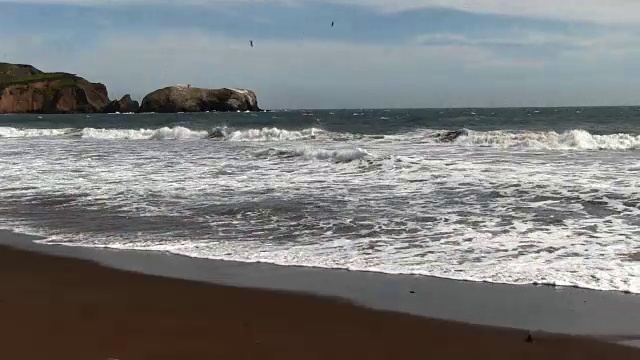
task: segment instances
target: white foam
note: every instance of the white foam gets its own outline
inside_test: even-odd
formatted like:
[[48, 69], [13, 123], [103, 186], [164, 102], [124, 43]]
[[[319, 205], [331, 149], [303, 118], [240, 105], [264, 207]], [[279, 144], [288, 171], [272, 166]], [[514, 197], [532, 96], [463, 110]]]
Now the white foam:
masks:
[[331, 150], [321, 149], [315, 149], [307, 147], [296, 149], [296, 153], [300, 156], [306, 159], [329, 160], [340, 162], [350, 162], [356, 160], [372, 155], [362, 148], [342, 149]]
[[273, 156], [287, 158], [293, 157], [300, 158], [307, 160], [327, 160], [340, 163], [346, 163], [363, 159], [372, 155], [369, 152], [359, 147], [352, 148], [332, 149], [328, 149], [316, 148], [307, 146], [290, 149], [276, 149], [272, 148], [258, 152], [257, 156]]
[[552, 150], [633, 150], [640, 149], [640, 135], [625, 134], [595, 135], [583, 130], [570, 130], [570, 131], [559, 133], [553, 131], [547, 132], [533, 132], [529, 131], [519, 132], [497, 131], [482, 132], [478, 131], [467, 131], [468, 135], [463, 135], [456, 139], [455, 143], [460, 145], [475, 146], [482, 146], [502, 148], [514, 148]]
[[197, 131], [191, 130], [185, 127], [177, 126], [175, 127], [165, 127], [158, 129], [141, 129], [137, 130], [121, 129], [105, 129], [85, 128], [80, 131], [80, 136], [83, 138], [102, 139], [115, 139], [138, 140], [148, 140], [153, 139], [157, 140], [172, 139], [182, 139], [205, 138], [209, 134], [205, 131]]
[[[180, 126], [164, 127], [157, 129], [120, 129], [86, 128], [77, 130], [72, 128], [58, 129], [21, 129], [10, 127], [0, 127], [0, 137], [52, 137], [56, 136], [77, 137], [99, 139], [144, 140], [187, 139], [202, 139], [207, 138], [210, 132], [202, 130], [195, 130]], [[260, 129], [245, 129], [228, 132], [227, 128], [217, 129], [223, 132], [225, 139], [229, 141], [255, 141], [259, 142], [270, 141], [283, 141], [306, 140], [326, 137], [331, 134], [315, 127], [296, 131], [279, 129], [275, 127]]]
[[[486, 147], [506, 149], [537, 150], [635, 150], [640, 149], [640, 135], [620, 133], [619, 134], [595, 135], [583, 130], [572, 130], [560, 133], [555, 132], [509, 131], [500, 130], [483, 132], [464, 129], [462, 134], [449, 144], [470, 147]], [[317, 128], [310, 128], [299, 130], [286, 130], [275, 127], [259, 129], [240, 129], [229, 132], [226, 128], [222, 129], [225, 139], [229, 141], [254, 141], [258, 142], [273, 141], [319, 140], [331, 138], [338, 141], [347, 141], [357, 139], [375, 142], [381, 140], [398, 142], [399, 141], [413, 142], [420, 141], [430, 144], [448, 144], [437, 137], [448, 130], [425, 129], [416, 130], [402, 134], [388, 135], [361, 135], [345, 133], [333, 133]], [[95, 128], [73, 129], [69, 128], [55, 129], [0, 127], [0, 137], [37, 137], [80, 136], [84, 138], [136, 140], [191, 139], [203, 139], [208, 137], [208, 131], [190, 129], [186, 127], [178, 126], [155, 129], [105, 129]]]
[[67, 128], [59, 129], [33, 129], [25, 128], [27, 129], [22, 129], [11, 127], [0, 127], [0, 137], [14, 138], [25, 137], [48, 137], [66, 135], [74, 129]]
[[[204, 140], [208, 132], [176, 127], [138, 130], [86, 129], [60, 135], [61, 139], [39, 138], [43, 135], [0, 141], [0, 221], [0, 225], [51, 237], [45, 242], [69, 245], [167, 251], [195, 257], [439, 276], [466, 280], [524, 284], [541, 283], [640, 293], [640, 264], [629, 256], [639, 251], [637, 240], [640, 233], [640, 184], [637, 176], [640, 165], [636, 151], [554, 151], [561, 148], [588, 149], [614, 143], [629, 149], [634, 136], [594, 135], [582, 132], [555, 134], [528, 131], [524, 138], [509, 132], [471, 133], [453, 143], [436, 142], [434, 129], [376, 138], [333, 133], [317, 129], [287, 130], [272, 128], [224, 131], [221, 140]], [[171, 142], [138, 140], [194, 138], [198, 141]], [[74, 141], [71, 136], [84, 136], [87, 141]], [[90, 141], [96, 138], [118, 141]]]
[[269, 128], [265, 128], [259, 129], [237, 130], [226, 135], [226, 139], [230, 141], [280, 141], [303, 140], [313, 139], [326, 134], [322, 129], [312, 128], [296, 131], [279, 129], [275, 127]]

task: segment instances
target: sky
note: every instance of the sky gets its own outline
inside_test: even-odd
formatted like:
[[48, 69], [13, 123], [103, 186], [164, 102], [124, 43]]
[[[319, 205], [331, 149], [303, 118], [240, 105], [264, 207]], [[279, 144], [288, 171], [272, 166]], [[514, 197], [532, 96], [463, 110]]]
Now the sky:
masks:
[[0, 61], [31, 64], [45, 71], [64, 71], [78, 74], [92, 81], [106, 84], [112, 99], [128, 93], [138, 100], [157, 88], [178, 84], [212, 88], [227, 87], [249, 88], [257, 92], [261, 108], [355, 108], [640, 105], [640, 1], [622, 0], [296, 0], [0, 0]]

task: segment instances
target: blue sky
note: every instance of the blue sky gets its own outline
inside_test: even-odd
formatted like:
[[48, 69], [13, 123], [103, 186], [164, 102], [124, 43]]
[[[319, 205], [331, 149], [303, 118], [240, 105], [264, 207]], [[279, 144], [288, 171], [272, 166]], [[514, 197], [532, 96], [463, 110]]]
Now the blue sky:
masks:
[[[262, 108], [314, 108], [499, 106], [640, 105], [640, 3], [624, 0], [603, 1], [593, 0], [559, 2], [555, 0], [405, 0], [400, 3], [380, 0], [234, 0], [188, 0], [184, 1], [152, 0], [0, 0], [0, 61], [28, 63], [47, 71], [69, 71], [108, 85], [112, 99], [128, 93], [138, 98], [159, 87], [185, 83], [205, 87], [246, 87], [257, 91]], [[249, 40], [254, 40], [255, 48], [249, 48]]]

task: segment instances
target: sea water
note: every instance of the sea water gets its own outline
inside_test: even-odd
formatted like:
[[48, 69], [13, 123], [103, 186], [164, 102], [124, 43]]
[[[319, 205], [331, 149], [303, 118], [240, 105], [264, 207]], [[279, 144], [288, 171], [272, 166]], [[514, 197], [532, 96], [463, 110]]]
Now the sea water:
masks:
[[[45, 236], [44, 243], [170, 252], [192, 257], [436, 276], [464, 280], [522, 284], [548, 284], [640, 293], [640, 109], [627, 107], [599, 108], [370, 110], [305, 110], [252, 113], [69, 115], [0, 115], [0, 227]], [[451, 138], [441, 136], [449, 131], [458, 131]]]

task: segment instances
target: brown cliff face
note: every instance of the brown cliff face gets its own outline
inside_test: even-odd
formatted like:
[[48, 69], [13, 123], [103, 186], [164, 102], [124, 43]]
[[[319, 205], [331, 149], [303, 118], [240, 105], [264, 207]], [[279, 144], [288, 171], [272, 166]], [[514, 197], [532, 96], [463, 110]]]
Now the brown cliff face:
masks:
[[0, 91], [0, 113], [88, 113], [101, 112], [109, 101], [106, 89], [103, 84], [80, 83], [62, 86], [59, 81], [48, 81], [44, 80], [27, 84], [8, 85]]
[[101, 112], [109, 102], [107, 90], [103, 84], [90, 82], [73, 74], [61, 73], [45, 73], [29, 65], [17, 65], [0, 63], [0, 113], [90, 113]]

